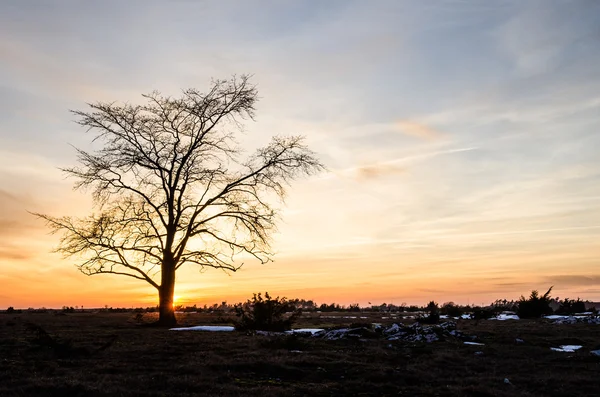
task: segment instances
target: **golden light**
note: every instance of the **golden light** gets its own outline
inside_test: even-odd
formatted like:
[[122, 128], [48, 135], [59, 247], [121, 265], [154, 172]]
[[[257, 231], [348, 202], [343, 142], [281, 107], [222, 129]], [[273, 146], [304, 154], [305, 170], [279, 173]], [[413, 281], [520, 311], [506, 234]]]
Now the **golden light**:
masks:
[[173, 305], [174, 307], [180, 304], [181, 300], [181, 297], [176, 295], [173, 298]]

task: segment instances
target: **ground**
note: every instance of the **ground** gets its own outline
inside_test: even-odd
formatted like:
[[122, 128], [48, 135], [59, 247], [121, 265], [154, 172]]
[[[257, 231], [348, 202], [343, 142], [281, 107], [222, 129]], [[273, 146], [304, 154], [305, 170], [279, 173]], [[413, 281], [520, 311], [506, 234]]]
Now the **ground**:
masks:
[[[49, 313], [25, 313], [21, 314], [0, 314], [0, 396], [183, 396], [202, 395], [279, 396], [307, 395], [330, 396], [342, 395], [385, 396], [594, 396], [600, 394], [600, 358], [590, 354], [590, 350], [600, 348], [600, 326], [583, 324], [562, 325], [552, 324], [547, 320], [491, 321], [458, 320], [458, 329], [469, 335], [477, 335], [483, 346], [466, 345], [458, 339], [429, 343], [407, 343], [376, 338], [332, 341], [297, 336], [264, 336], [233, 332], [173, 331], [140, 326], [133, 313], [72, 313], [60, 315]], [[353, 319], [346, 314], [313, 314], [300, 320], [296, 327], [337, 326], [354, 322], [389, 322], [398, 320], [382, 319], [380, 314]], [[202, 314], [180, 314], [180, 325], [222, 324], [228, 321], [219, 316]], [[566, 344], [583, 345], [582, 349], [572, 353], [553, 352], [550, 348]]]

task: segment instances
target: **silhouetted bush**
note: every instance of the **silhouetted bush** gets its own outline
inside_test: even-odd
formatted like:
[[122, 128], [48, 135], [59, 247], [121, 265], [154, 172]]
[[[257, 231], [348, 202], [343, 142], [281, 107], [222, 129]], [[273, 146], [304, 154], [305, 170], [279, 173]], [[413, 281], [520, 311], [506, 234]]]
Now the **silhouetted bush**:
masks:
[[550, 293], [553, 287], [550, 287], [544, 295], [540, 296], [537, 290], [533, 290], [528, 298], [521, 296], [520, 301], [519, 299], [517, 313], [520, 318], [538, 318], [553, 313], [553, 312], [550, 306], [551, 299], [550, 298]]
[[139, 324], [143, 324], [144, 322], [144, 314], [140, 312], [135, 312], [135, 314], [133, 320], [135, 323]]
[[329, 304], [322, 303], [318, 308], [319, 311], [323, 312], [327, 312], [342, 311], [342, 307], [338, 304], [332, 303], [328, 305]]
[[559, 302], [560, 305], [556, 312], [559, 314], [563, 314], [568, 315], [577, 313], [581, 313], [586, 311], [585, 302], [580, 299], [575, 300], [567, 298], [563, 299], [565, 300]]
[[511, 311], [516, 312], [518, 309], [518, 302], [513, 301], [513, 300], [502, 299], [498, 299], [492, 303], [491, 306], [499, 312], [499, 313], [505, 311]]
[[236, 330], [251, 330], [282, 331], [289, 330], [296, 319], [301, 313], [301, 309], [297, 309], [284, 298], [272, 298], [266, 291], [264, 299], [260, 293], [254, 294], [252, 299], [242, 304], [238, 304], [234, 306], [235, 313], [238, 319], [235, 323]]
[[10, 314], [15, 313], [15, 311], [14, 307], [10, 306], [12, 307], [8, 307], [6, 311], [6, 313]]
[[439, 323], [440, 317], [440, 310], [438, 304], [434, 301], [430, 301], [426, 308], [428, 312], [428, 316], [426, 317], [421, 317], [417, 319], [419, 323], [428, 324], [435, 324]]
[[445, 302], [440, 309], [440, 313], [444, 315], [447, 315], [451, 317], [460, 317], [463, 313], [463, 309], [457, 305], [453, 302]]
[[472, 318], [476, 320], [486, 320], [494, 317], [499, 313], [499, 309], [497, 309], [493, 307], [473, 307], [473, 309]]

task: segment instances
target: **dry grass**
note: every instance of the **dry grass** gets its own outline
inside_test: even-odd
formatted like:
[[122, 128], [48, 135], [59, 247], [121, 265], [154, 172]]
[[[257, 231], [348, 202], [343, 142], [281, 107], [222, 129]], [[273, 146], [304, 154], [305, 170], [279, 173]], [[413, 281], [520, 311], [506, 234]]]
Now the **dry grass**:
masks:
[[[590, 355], [589, 351], [600, 347], [600, 328], [592, 325], [552, 325], [544, 321], [461, 321], [457, 327], [465, 333], [478, 335], [485, 346], [467, 346], [456, 340], [423, 344], [406, 344], [377, 339], [330, 341], [290, 336], [282, 337], [255, 336], [239, 333], [179, 332], [142, 327], [136, 324], [132, 314], [75, 313], [66, 315], [40, 314], [0, 315], [0, 396], [97, 396], [286, 395], [368, 395], [445, 396], [593, 396], [600, 390], [600, 359]], [[370, 321], [374, 319], [344, 319], [346, 314], [324, 319], [315, 315], [302, 319], [298, 326], [338, 325]], [[204, 314], [186, 314], [179, 317], [182, 325], [217, 323], [227, 320]], [[553, 353], [548, 347], [562, 344], [582, 344], [584, 348], [575, 353]], [[522, 338], [526, 343], [516, 344], [515, 338]], [[47, 334], [34, 327], [30, 323], [41, 327]], [[512, 384], [503, 383], [506, 377]]]

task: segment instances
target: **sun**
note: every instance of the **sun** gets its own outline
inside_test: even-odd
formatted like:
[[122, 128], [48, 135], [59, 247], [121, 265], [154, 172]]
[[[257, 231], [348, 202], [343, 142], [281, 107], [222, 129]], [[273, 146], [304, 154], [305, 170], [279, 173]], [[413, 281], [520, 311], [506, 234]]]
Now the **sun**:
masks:
[[175, 306], [179, 305], [181, 301], [181, 297], [176, 295], [173, 298], [173, 306]]

